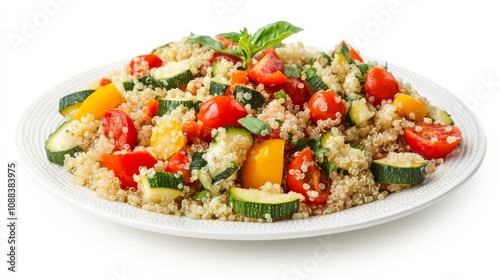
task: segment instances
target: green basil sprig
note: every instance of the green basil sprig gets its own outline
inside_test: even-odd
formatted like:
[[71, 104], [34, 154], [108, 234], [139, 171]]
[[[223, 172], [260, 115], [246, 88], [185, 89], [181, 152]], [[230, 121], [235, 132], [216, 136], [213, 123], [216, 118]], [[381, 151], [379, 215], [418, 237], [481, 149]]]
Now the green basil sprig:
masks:
[[273, 47], [277, 46], [286, 38], [303, 30], [303, 29], [284, 21], [278, 21], [262, 27], [257, 30], [254, 34], [250, 34], [246, 28], [239, 32], [222, 33], [218, 35], [238, 44], [236, 47], [225, 48], [221, 42], [209, 36], [203, 35], [192, 35], [187, 38], [188, 43], [198, 43], [220, 52], [241, 57], [246, 65], [247, 65], [255, 54], [269, 47]]

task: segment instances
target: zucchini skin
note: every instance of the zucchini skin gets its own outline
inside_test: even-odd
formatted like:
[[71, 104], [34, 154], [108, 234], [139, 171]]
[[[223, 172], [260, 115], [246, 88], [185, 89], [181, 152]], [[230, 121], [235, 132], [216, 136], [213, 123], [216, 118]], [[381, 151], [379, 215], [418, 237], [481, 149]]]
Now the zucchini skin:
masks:
[[379, 160], [374, 160], [370, 166], [370, 169], [373, 175], [376, 182], [391, 184], [406, 185], [413, 185], [422, 183], [425, 179], [425, 164], [421, 164], [417, 166], [409, 167], [402, 167], [390, 164], [384, 163]]
[[[283, 219], [290, 218], [298, 211], [300, 202], [298, 198], [293, 200], [287, 199], [277, 203], [263, 202], [258, 198], [250, 199], [241, 197], [248, 193], [257, 193], [264, 194], [268, 192], [255, 189], [246, 189], [231, 187], [228, 192], [228, 197], [229, 205], [231, 205], [234, 212], [250, 218], [256, 218], [267, 219], [267, 214], [269, 214], [271, 219]], [[268, 193], [269, 196], [278, 196], [282, 195], [284, 199], [287, 194], [273, 193]]]
[[69, 122], [65, 122], [56, 129], [53, 133], [49, 135], [48, 139], [46, 141], [44, 146], [47, 158], [51, 162], [56, 164], [63, 165], [64, 163], [65, 155], [67, 154], [73, 158], [76, 153], [84, 151], [80, 146], [66, 147], [61, 148], [60, 141], [64, 141], [64, 135], [69, 124]]

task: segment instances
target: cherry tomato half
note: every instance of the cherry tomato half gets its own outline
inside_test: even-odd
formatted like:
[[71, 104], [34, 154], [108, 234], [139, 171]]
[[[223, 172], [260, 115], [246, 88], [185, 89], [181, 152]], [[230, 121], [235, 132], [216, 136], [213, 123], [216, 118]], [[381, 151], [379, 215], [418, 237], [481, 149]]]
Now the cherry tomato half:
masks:
[[385, 100], [393, 100], [395, 95], [399, 92], [399, 86], [395, 78], [391, 73], [384, 69], [379, 67], [375, 67], [367, 70], [364, 88], [368, 101], [375, 105], [379, 105]]
[[167, 167], [165, 168], [165, 172], [168, 172], [176, 174], [180, 172], [183, 176], [184, 182], [188, 186], [193, 184], [190, 181], [190, 173], [188, 165], [189, 161], [189, 160], [185, 153], [181, 152], [178, 152], [178, 153], [171, 157], [168, 161]]
[[227, 96], [216, 96], [203, 103], [200, 108], [198, 115], [198, 120], [201, 121], [204, 126], [211, 128], [216, 128], [228, 126], [241, 126], [238, 120], [248, 115], [248, 114], [244, 106], [237, 101], [231, 97]]
[[308, 89], [305, 83], [301, 79], [295, 78], [290, 78], [288, 82], [276, 85], [270, 86], [265, 87], [266, 91], [270, 94], [270, 98], [274, 100], [274, 93], [275, 93], [281, 90], [285, 91], [287, 95], [289, 95], [291, 100], [294, 105], [299, 105], [302, 109], [303, 104], [307, 102], [310, 98], [310, 94]]
[[104, 130], [104, 134], [109, 138], [114, 140], [115, 144], [114, 151], [123, 150], [133, 150], [137, 143], [137, 131], [133, 122], [131, 118], [124, 112], [120, 110], [116, 109], [111, 109], [104, 113], [102, 121], [102, 125]]
[[262, 58], [258, 59], [257, 63], [253, 65], [249, 65], [248, 70], [248, 77], [253, 81], [257, 83], [261, 83], [266, 86], [285, 83], [288, 82], [288, 78], [283, 74], [284, 70], [284, 64], [283, 62], [274, 49], [271, 47], [266, 49], [259, 56], [259, 57], [263, 54]]
[[123, 154], [103, 154], [101, 157], [103, 166], [110, 170], [114, 171], [115, 176], [120, 180], [121, 184], [121, 188], [126, 190], [132, 187], [136, 188], [138, 183], [134, 181], [133, 176], [135, 174], [139, 174], [139, 168], [142, 167], [151, 168], [155, 165], [157, 161], [149, 152], [145, 151], [136, 151]]
[[[329, 180], [326, 176], [315, 163], [312, 150], [309, 148], [305, 148], [293, 159], [289, 166], [287, 174], [287, 184], [290, 190], [304, 195], [308, 204], [325, 204], [330, 194], [330, 184]], [[301, 170], [306, 167], [307, 167], [305, 172]]]
[[134, 57], [131, 61], [130, 61], [128, 70], [129, 74], [133, 75], [138, 78], [148, 75], [150, 70], [154, 68], [160, 67], [163, 63], [162, 59], [157, 56], [153, 54], [145, 54], [147, 55], [142, 55]]
[[321, 90], [311, 96], [308, 102], [308, 107], [310, 111], [311, 117], [314, 122], [321, 120], [325, 120], [329, 119], [335, 120], [340, 117], [341, 121], [345, 118], [346, 114], [346, 106], [344, 102], [340, 96], [336, 93], [331, 91]]
[[426, 158], [431, 159], [440, 158], [444, 157], [453, 151], [460, 143], [462, 138], [460, 129], [456, 126], [431, 123], [430, 124], [423, 122], [419, 122], [412, 127], [406, 127], [404, 131], [404, 136], [406, 141], [413, 151]]

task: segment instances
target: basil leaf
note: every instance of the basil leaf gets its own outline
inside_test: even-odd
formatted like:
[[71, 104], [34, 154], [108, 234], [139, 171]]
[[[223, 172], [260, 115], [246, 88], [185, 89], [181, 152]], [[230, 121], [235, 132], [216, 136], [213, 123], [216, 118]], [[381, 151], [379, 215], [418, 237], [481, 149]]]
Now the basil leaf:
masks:
[[276, 123], [277, 121], [280, 127], [285, 123], [283, 121], [279, 119], [275, 119]]
[[267, 135], [271, 133], [271, 127], [266, 123], [254, 117], [248, 116], [249, 117], [240, 118], [238, 121], [240, 124], [254, 134], [263, 136]]
[[241, 50], [237, 48], [235, 49], [226, 49], [223, 44], [223, 43], [209, 36], [203, 35], [195, 35], [193, 34], [187, 38], [187, 42], [192, 44], [194, 43], [198, 43], [220, 52], [233, 55], [240, 56], [241, 56]]
[[222, 33], [217, 35], [225, 38], [233, 42], [238, 43], [238, 40], [239, 42], [241, 36], [240, 33], [234, 32], [229, 32], [227, 33]]
[[290, 36], [303, 30], [302, 28], [293, 25], [287, 22], [283, 21], [278, 21], [260, 28], [254, 33], [252, 42], [256, 47], [255, 53], [256, 53], [269, 47], [273, 47], [276, 45], [281, 43], [281, 41]]
[[249, 65], [248, 64], [253, 56], [253, 49], [251, 40], [251, 36], [246, 28], [245, 28], [241, 31], [241, 35], [238, 42], [238, 45], [241, 51], [242, 51], [243, 57], [245, 61], [245, 65]]

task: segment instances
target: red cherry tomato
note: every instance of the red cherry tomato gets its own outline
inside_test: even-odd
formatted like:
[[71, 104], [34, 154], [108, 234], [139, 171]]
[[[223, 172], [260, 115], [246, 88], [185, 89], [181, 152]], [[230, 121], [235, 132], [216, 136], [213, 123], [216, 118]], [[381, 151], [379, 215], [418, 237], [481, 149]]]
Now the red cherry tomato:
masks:
[[238, 122], [239, 119], [244, 117], [248, 115], [248, 114], [244, 106], [234, 99], [228, 96], [216, 96], [203, 103], [200, 108], [198, 116], [198, 120], [201, 121], [204, 126], [211, 128], [216, 128], [228, 126], [242, 126]]
[[330, 184], [329, 180], [315, 163], [312, 150], [310, 148], [306, 148], [299, 153], [292, 161], [289, 166], [287, 174], [287, 184], [290, 190], [304, 195], [308, 204], [325, 204], [330, 194]]
[[274, 49], [271, 47], [264, 50], [262, 54], [261, 53], [262, 58], [258, 59], [257, 63], [253, 65], [249, 65], [248, 69], [248, 77], [253, 81], [257, 83], [261, 83], [267, 86], [285, 83], [288, 82], [288, 78], [283, 74], [284, 70], [284, 64], [283, 62]]
[[105, 112], [102, 120], [102, 125], [104, 130], [104, 134], [109, 138], [114, 139], [115, 145], [114, 151], [123, 150], [133, 150], [137, 143], [137, 131], [133, 122], [131, 118], [124, 112], [120, 110], [116, 109], [112, 109]]
[[270, 86], [265, 87], [266, 90], [270, 95], [271, 100], [274, 99], [274, 93], [275, 93], [281, 90], [285, 91], [290, 97], [294, 105], [299, 105], [302, 109], [303, 104], [307, 102], [310, 98], [310, 94], [308, 89], [305, 83], [301, 79], [295, 78], [290, 78], [288, 82], [276, 85]]
[[136, 151], [123, 154], [103, 154], [101, 157], [103, 166], [110, 170], [114, 171], [115, 176], [120, 180], [121, 184], [121, 188], [126, 190], [132, 187], [136, 188], [138, 183], [134, 181], [133, 176], [135, 174], [139, 174], [139, 168], [142, 167], [151, 168], [155, 165], [157, 161], [149, 152], [145, 151]]
[[165, 169], [166, 172], [177, 174], [180, 172], [183, 176], [184, 182], [188, 186], [192, 184], [190, 181], [190, 173], [188, 165], [189, 161], [189, 160], [185, 153], [181, 152], [178, 152], [178, 153], [168, 160], [168, 163], [166, 168]]
[[314, 122], [321, 120], [326, 120], [329, 118], [335, 121], [339, 116], [343, 120], [346, 114], [346, 107], [344, 102], [340, 96], [334, 92], [324, 90], [320, 90], [311, 96], [308, 102], [308, 107], [310, 111], [311, 117]]
[[186, 134], [189, 143], [197, 143], [204, 142], [208, 143], [211, 142], [212, 138], [211, 134], [212, 128], [204, 126], [203, 124], [196, 122], [192, 121], [187, 123], [183, 125], [182, 131]]
[[212, 65], [217, 61], [224, 59], [233, 63], [234, 64], [235, 64], [242, 61], [242, 59], [236, 56], [219, 52], [215, 52], [213, 55], [211, 60], [210, 61], [210, 65]]
[[406, 127], [404, 131], [404, 136], [406, 141], [413, 151], [424, 157], [429, 159], [442, 158], [452, 152], [460, 143], [462, 138], [460, 129], [457, 126], [437, 124], [433, 123], [429, 124], [424, 122], [419, 122], [412, 127]]
[[128, 70], [129, 74], [133, 75], [139, 78], [148, 75], [150, 70], [154, 68], [160, 67], [163, 63], [162, 59], [157, 56], [153, 54], [145, 54], [147, 55], [143, 55], [137, 56], [130, 61]]
[[367, 70], [364, 88], [368, 101], [375, 105], [379, 105], [385, 100], [393, 100], [395, 95], [399, 92], [399, 86], [394, 76], [389, 72], [384, 69], [377, 67]]

